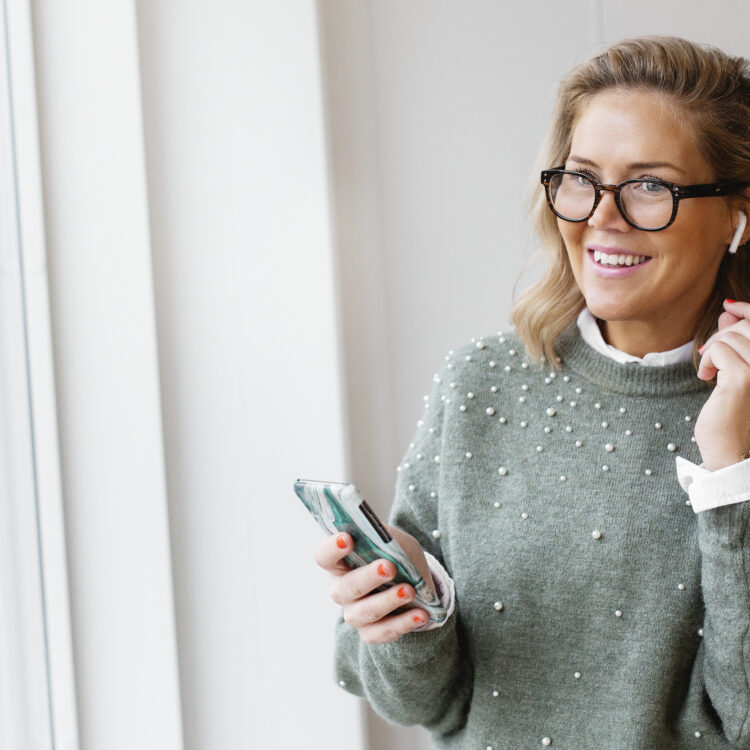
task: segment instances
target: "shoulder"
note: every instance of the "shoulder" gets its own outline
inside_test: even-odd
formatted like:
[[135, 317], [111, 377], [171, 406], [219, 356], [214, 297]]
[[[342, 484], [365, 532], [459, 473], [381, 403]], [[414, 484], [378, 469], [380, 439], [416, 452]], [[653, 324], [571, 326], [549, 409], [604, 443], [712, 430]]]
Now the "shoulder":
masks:
[[512, 331], [501, 331], [494, 334], [475, 338], [455, 349], [449, 350], [445, 357], [440, 373], [435, 376], [444, 380], [459, 377], [478, 377], [482, 375], [492, 377], [500, 373], [510, 373], [515, 371], [542, 372], [543, 368], [542, 363], [531, 361], [520, 338]]
[[509, 400], [518, 399], [522, 405], [535, 394], [539, 396], [554, 382], [558, 373], [551, 371], [547, 365], [530, 359], [520, 338], [512, 331], [505, 331], [473, 339], [446, 354], [441, 369], [434, 376], [434, 388], [432, 402], [459, 410], [462, 414], [484, 413], [492, 415], [500, 411], [507, 412]]

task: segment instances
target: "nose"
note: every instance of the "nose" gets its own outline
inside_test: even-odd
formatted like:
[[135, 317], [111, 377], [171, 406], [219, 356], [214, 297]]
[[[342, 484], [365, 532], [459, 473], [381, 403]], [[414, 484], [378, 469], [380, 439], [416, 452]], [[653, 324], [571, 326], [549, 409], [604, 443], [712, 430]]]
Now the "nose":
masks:
[[594, 212], [589, 218], [587, 223], [591, 228], [598, 229], [624, 232], [632, 228], [625, 220], [620, 212], [615, 199], [615, 194], [611, 190], [603, 189], [601, 198]]

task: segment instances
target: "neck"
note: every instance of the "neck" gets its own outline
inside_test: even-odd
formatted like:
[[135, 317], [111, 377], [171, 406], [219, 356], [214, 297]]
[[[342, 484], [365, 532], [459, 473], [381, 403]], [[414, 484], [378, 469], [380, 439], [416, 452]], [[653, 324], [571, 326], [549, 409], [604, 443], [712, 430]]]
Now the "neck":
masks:
[[669, 351], [685, 344], [692, 340], [692, 326], [680, 325], [674, 326], [668, 321], [661, 321], [659, 325], [638, 321], [605, 321], [597, 320], [604, 339], [608, 344], [625, 353], [642, 358], [648, 353]]

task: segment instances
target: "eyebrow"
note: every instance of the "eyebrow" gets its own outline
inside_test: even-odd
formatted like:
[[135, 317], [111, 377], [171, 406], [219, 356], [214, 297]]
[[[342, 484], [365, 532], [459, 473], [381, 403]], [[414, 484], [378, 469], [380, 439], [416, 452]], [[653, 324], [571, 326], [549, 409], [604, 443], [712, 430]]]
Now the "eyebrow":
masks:
[[[684, 170], [674, 164], [667, 162], [659, 162], [654, 161], [650, 162], [633, 162], [626, 165], [626, 168], [630, 170], [643, 169], [650, 169], [663, 167], [667, 167], [684, 174]], [[594, 161], [571, 154], [568, 158], [570, 160], [576, 161], [582, 164], [595, 167], [599, 167]]]

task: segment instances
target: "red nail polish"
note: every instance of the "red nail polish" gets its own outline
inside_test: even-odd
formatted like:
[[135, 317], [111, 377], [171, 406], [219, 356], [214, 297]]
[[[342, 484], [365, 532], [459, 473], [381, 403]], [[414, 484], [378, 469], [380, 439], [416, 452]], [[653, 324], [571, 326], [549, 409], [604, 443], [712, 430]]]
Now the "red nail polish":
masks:
[[727, 298], [726, 301], [727, 302], [731, 304], [734, 304], [736, 301], [732, 299]]
[[423, 624], [424, 621], [422, 617], [418, 615], [416, 615], [413, 617], [413, 621], [418, 624]]
[[377, 572], [381, 577], [385, 578], [389, 577], [389, 575], [383, 563], [380, 563], [377, 568]]
[[398, 597], [404, 599], [408, 597], [408, 594], [405, 588], [403, 586], [398, 589], [397, 594]]
[[339, 549], [345, 549], [347, 546], [347, 541], [345, 537], [341, 536], [339, 536], [336, 543]]

